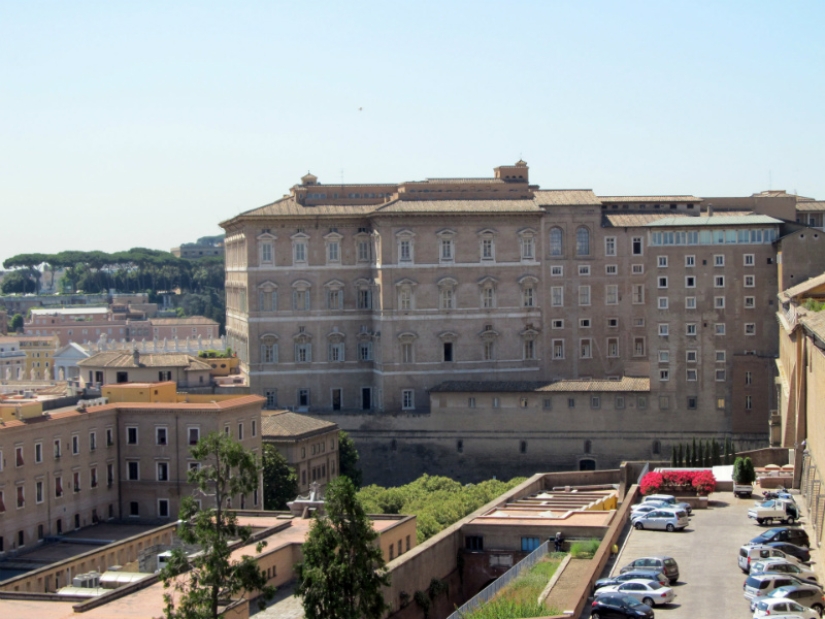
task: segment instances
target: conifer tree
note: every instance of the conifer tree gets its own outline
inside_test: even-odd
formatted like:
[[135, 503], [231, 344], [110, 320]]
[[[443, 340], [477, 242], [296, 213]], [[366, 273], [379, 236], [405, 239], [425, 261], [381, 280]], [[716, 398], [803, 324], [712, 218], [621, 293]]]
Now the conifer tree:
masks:
[[324, 508], [325, 514], [316, 517], [303, 548], [304, 561], [294, 566], [298, 582], [294, 595], [303, 597], [303, 606], [306, 619], [381, 619], [388, 608], [383, 597], [382, 587], [389, 586], [391, 577], [383, 569], [385, 564], [381, 550], [374, 542], [378, 536], [357, 497], [355, 487], [350, 479], [342, 476], [328, 484]]

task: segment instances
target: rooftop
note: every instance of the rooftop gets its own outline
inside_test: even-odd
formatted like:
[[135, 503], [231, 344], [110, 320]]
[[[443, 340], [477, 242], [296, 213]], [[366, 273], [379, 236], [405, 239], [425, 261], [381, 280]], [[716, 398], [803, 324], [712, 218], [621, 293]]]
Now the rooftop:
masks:
[[797, 203], [796, 208], [797, 212], [821, 212], [825, 211], [825, 201], [817, 201], [811, 200], [809, 201], [801, 201]]
[[666, 218], [651, 222], [646, 226], [651, 227], [686, 227], [709, 226], [754, 225], [772, 225], [784, 223], [780, 220], [769, 216], [756, 214], [740, 215], [736, 216], [728, 214], [723, 215], [703, 216], [699, 217], [693, 216], [681, 216]]
[[30, 311], [33, 316], [45, 316], [68, 315], [98, 314], [103, 315], [107, 314], [109, 311], [109, 307], [70, 307], [68, 308], [32, 308]]
[[281, 411], [262, 411], [261, 425], [263, 438], [271, 437], [296, 439], [324, 432], [332, 431], [338, 428], [337, 424], [290, 411], [283, 410]]
[[218, 323], [212, 319], [202, 316], [190, 316], [192, 317], [176, 318], [150, 318], [148, 321], [154, 326], [170, 326], [193, 325], [201, 325], [218, 326]]
[[604, 203], [694, 203], [701, 202], [702, 198], [690, 195], [662, 195], [658, 196], [599, 196], [599, 200]]
[[811, 278], [780, 293], [779, 297], [784, 300], [788, 300], [803, 296], [808, 292], [812, 291], [825, 285], [825, 273], [821, 274], [821, 275]]
[[124, 350], [119, 351], [103, 351], [77, 362], [79, 367], [130, 368], [136, 368], [155, 367], [159, 368], [172, 367], [180, 367], [185, 368], [189, 371], [210, 371], [210, 365], [190, 355], [181, 353], [136, 353]]

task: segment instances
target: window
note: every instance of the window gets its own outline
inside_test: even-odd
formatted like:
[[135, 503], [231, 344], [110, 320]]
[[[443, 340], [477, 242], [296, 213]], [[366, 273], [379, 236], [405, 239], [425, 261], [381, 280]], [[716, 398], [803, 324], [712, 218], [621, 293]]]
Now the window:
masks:
[[563, 265], [554, 265], [552, 266], [551, 267], [551, 276], [554, 277], [562, 277], [563, 275]]
[[293, 239], [293, 263], [307, 263], [307, 240], [304, 238], [300, 238], [298, 239]]
[[589, 306], [591, 303], [591, 288], [588, 284], [584, 286], [578, 286], [579, 300], [579, 306]]
[[745, 385], [752, 385], [752, 372], [750, 371], [746, 371], [745, 374]]
[[605, 265], [605, 271], [607, 275], [616, 275], [618, 271], [618, 269], [617, 265], [613, 264], [607, 264], [609, 265]]
[[551, 328], [554, 329], [563, 329], [564, 327], [564, 319], [553, 319], [551, 322]]
[[484, 260], [490, 261], [495, 259], [494, 243], [494, 239], [491, 237], [486, 237], [481, 239], [481, 259]]
[[751, 296], [746, 296], [744, 299], [744, 307], [747, 309], [751, 309], [755, 308], [755, 297]]
[[530, 234], [522, 234], [520, 239], [521, 251], [521, 256], [522, 260], [533, 260], [535, 256], [535, 242], [534, 237]]
[[43, 481], [36, 481], [36, 503], [41, 503], [44, 501], [43, 492]]
[[305, 282], [297, 282], [295, 283], [292, 295], [292, 309], [296, 311], [308, 311], [310, 308], [310, 295], [309, 284]]
[[725, 335], [726, 331], [725, 327], [725, 323], [716, 323], [714, 327], [715, 327], [715, 333], [717, 336], [721, 336]]
[[695, 288], [696, 286], [696, 277], [691, 275], [685, 277], [685, 287], [688, 288]]
[[412, 309], [412, 291], [410, 287], [403, 287], [399, 289], [399, 310], [407, 311]]
[[721, 275], [717, 275], [719, 276], [714, 276], [714, 287], [718, 288], [722, 288], [725, 287], [725, 276]]
[[401, 345], [401, 357], [403, 363], [414, 363], [413, 344], [410, 342], [403, 342]]
[[453, 362], [453, 342], [443, 342], [443, 362]]
[[522, 289], [522, 306], [527, 308], [531, 307], [535, 307], [535, 290], [532, 284], [526, 284]]
[[244, 438], [244, 427], [242, 422], [238, 423], [237, 432], [237, 437], [239, 441], [243, 440]]
[[644, 285], [640, 284], [634, 284], [632, 288], [632, 303], [637, 305], [640, 304], [644, 304], [645, 300], [645, 292]]
[[614, 401], [614, 405], [615, 409], [620, 410], [624, 409], [625, 407], [625, 400], [624, 396], [616, 396]]
[[669, 396], [665, 395], [660, 395], [659, 398], [659, 409], [662, 410], [668, 410], [669, 408]]
[[610, 328], [618, 328], [619, 324], [619, 319], [617, 318], [608, 318], [607, 321], [607, 327]]
[[642, 357], [646, 356], [645, 337], [634, 337], [633, 357]]
[[[42, 463], [43, 459], [42, 443], [35, 443], [35, 463]], [[2, 457], [2, 452], [0, 452], [0, 460]], [[0, 470], [2, 470], [2, 465], [0, 465]]]
[[62, 477], [58, 475], [55, 479], [55, 498], [59, 498], [63, 496]]
[[579, 265], [578, 268], [578, 272], [579, 276], [590, 276], [591, 272], [590, 267], [590, 265]]
[[616, 249], [616, 237], [605, 237], [605, 256], [617, 256]]
[[658, 288], [663, 289], [669, 288], [668, 287], [668, 280], [667, 276], [661, 276], [657, 278], [657, 282]]
[[644, 265], [640, 264], [635, 264], [631, 266], [631, 271], [633, 275], [642, 275], [644, 272]]
[[546, 410], [552, 410], [552, 398], [544, 398], [543, 401], [543, 409]]
[[724, 369], [716, 369], [715, 371], [715, 375], [716, 381], [720, 382], [724, 382], [726, 378], [726, 370]]
[[468, 400], [468, 408], [476, 408], [476, 401], [475, 397], [469, 397]]
[[745, 275], [744, 278], [744, 286], [750, 288], [756, 287], [755, 286], [755, 275]]
[[90, 447], [90, 451], [95, 451], [96, 449], [96, 434], [95, 432], [91, 432], [89, 436]]
[[72, 436], [71, 444], [72, 446], [72, 454], [77, 456], [80, 452], [79, 436], [74, 435], [76, 436]]
[[595, 396], [591, 396], [591, 408], [594, 409], [599, 409], [600, 407], [600, 396], [594, 395]]
[[16, 467], [20, 467], [24, 466], [24, 458], [23, 447], [15, 447], [15, 457]]
[[345, 358], [345, 346], [343, 342], [339, 341], [335, 341], [329, 343], [328, 350], [328, 361], [335, 363], [343, 362]]
[[551, 286], [551, 306], [556, 307], [562, 307], [564, 300], [564, 290], [563, 286]]
[[156, 445], [167, 445], [167, 428], [163, 427], [158, 427], [160, 428], [156, 428]]
[[714, 255], [714, 266], [717, 267], [724, 267], [725, 263], [725, 256], [723, 255]]
[[755, 335], [756, 333], [756, 327], [755, 323], [745, 323], [744, 327], [744, 331], [745, 335]]
[[440, 250], [439, 251], [439, 257], [441, 262], [452, 262], [454, 259], [454, 253], [455, 249], [454, 244], [454, 233], [451, 231], [443, 231], [438, 234], [440, 240], [439, 243]]
[[357, 291], [357, 309], [372, 309], [372, 292], [370, 288], [364, 286], [360, 286]]
[[329, 238], [326, 243], [327, 255], [327, 263], [340, 263], [340, 242], [339, 238]]
[[534, 537], [521, 537], [521, 548], [522, 552], [531, 552], [537, 549], [540, 545], [540, 538]]
[[295, 363], [307, 363], [311, 362], [311, 343], [304, 340], [300, 340], [295, 343]]
[[495, 307], [495, 289], [493, 284], [488, 282], [483, 285], [481, 289], [481, 307], [485, 309], [491, 309]]
[[658, 256], [657, 259], [657, 266], [660, 268], [666, 268], [668, 265], [668, 257], [666, 256]]
[[[196, 445], [199, 441], [200, 429], [191, 427], [188, 430], [188, 439], [189, 445]], [[268, 393], [267, 398], [267, 405], [269, 406], [270, 402], [270, 398]], [[277, 397], [275, 403], [277, 405]]]
[[328, 310], [338, 310], [343, 309], [343, 291], [339, 288], [330, 288], [332, 287], [326, 289], [326, 305]]
[[580, 340], [580, 358], [586, 359], [588, 358], [592, 358], [592, 343], [590, 338], [584, 338]]
[[725, 307], [725, 297], [717, 296], [718, 297], [714, 297], [714, 308], [717, 309], [724, 309]]
[[362, 341], [358, 343], [359, 361], [372, 361], [372, 341]]
[[22, 486], [17, 486], [17, 508], [20, 509], [25, 507], [25, 493], [24, 486], [20, 485]]
[[590, 328], [591, 326], [591, 320], [588, 318], [583, 318], [579, 320], [579, 327], [582, 328]]
[[127, 479], [131, 481], [136, 481], [140, 479], [139, 474], [139, 462], [135, 461], [128, 461], [127, 464]]
[[80, 472], [74, 472], [73, 475], [73, 488], [75, 493], [77, 493], [81, 491], [81, 489]]
[[752, 402], [752, 396], [750, 395], [746, 395], [745, 398], [745, 409], [749, 411], [753, 409]]
[[632, 255], [643, 255], [643, 241], [642, 237], [633, 237], [631, 243]]
[[371, 259], [371, 245], [369, 240], [365, 239], [359, 239], [357, 242], [357, 256], [358, 262], [369, 262]]
[[688, 396], [687, 399], [687, 408], [690, 410], [694, 410], [697, 408], [698, 402], [698, 398], [695, 396]]
[[492, 400], [492, 408], [496, 408], [496, 409], [500, 407], [500, 400], [498, 397], [494, 397]]
[[439, 305], [440, 309], [445, 310], [455, 309], [455, 304], [454, 289], [452, 285], [447, 284], [440, 286], [439, 295]]
[[157, 481], [168, 481], [169, 477], [169, 466], [168, 462], [157, 462]]
[[402, 391], [402, 410], [412, 410], [415, 408], [414, 399], [414, 390], [406, 389]]
[[618, 304], [618, 285], [613, 284], [605, 286], [605, 305], [613, 305]]
[[399, 240], [399, 262], [412, 262], [413, 256], [412, 239], [405, 238]]
[[133, 426], [126, 428], [127, 440], [127, 444], [134, 445], [138, 445], [138, 428]]
[[668, 363], [669, 361], [669, 350], [659, 350], [658, 353], [658, 359], [660, 363]]
[[563, 256], [563, 232], [561, 228], [555, 227], [550, 230], [549, 240], [550, 250], [550, 256]]
[[687, 350], [686, 353], [686, 361], [689, 363], [693, 363], [697, 362], [698, 358], [698, 352], [695, 350]]
[[686, 297], [685, 300], [685, 309], [696, 309], [696, 297]]
[[726, 360], [726, 351], [722, 350], [717, 350], [715, 353], [715, 361], [718, 363], [724, 363]]
[[658, 297], [657, 302], [658, 300], [657, 306], [659, 310], [667, 310], [669, 305], [668, 298], [669, 297]]
[[564, 351], [564, 340], [557, 339], [552, 341], [553, 357], [554, 360], [562, 360], [565, 358]]
[[523, 358], [526, 360], [536, 360], [535, 349], [535, 343], [533, 339], [526, 339], [523, 343]]
[[590, 232], [587, 228], [582, 226], [577, 229], [576, 234], [576, 256], [590, 256]]
[[744, 266], [754, 266], [755, 264], [755, 255], [753, 254], [744, 254], [743, 257], [743, 262]]
[[687, 369], [686, 372], [686, 380], [690, 382], [698, 381], [697, 380], [697, 370], [695, 369]]
[[697, 334], [697, 324], [695, 323], [686, 323], [685, 328], [686, 326], [686, 335], [689, 336], [696, 336]]
[[302, 408], [309, 407], [310, 403], [310, 393], [309, 389], [298, 389], [298, 406]]
[[169, 518], [169, 503], [168, 499], [158, 499], [158, 517], [163, 518]]
[[106, 441], [107, 447], [111, 447], [114, 443], [113, 438], [113, 430], [109, 427], [106, 431]]
[[465, 536], [465, 549], [471, 551], [483, 551], [483, 536]]
[[527, 452], [527, 442], [522, 440], [519, 445], [519, 451], [522, 455], [523, 454]]
[[664, 337], [670, 336], [669, 335], [669, 324], [667, 323], [660, 323], [658, 326], [658, 332], [659, 336]]
[[131, 501], [133, 502], [130, 502], [130, 507], [129, 516], [132, 517], [139, 517], [139, 503], [135, 501]]
[[693, 255], [688, 255], [686, 256], [685, 257], [685, 267], [694, 267], [695, 265], [695, 256]]

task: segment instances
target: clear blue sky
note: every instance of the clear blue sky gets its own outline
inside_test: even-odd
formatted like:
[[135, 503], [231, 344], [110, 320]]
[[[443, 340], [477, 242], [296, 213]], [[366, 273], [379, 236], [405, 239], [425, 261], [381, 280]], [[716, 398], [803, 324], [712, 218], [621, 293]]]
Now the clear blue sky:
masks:
[[83, 249], [117, 250], [140, 246], [164, 249], [220, 231], [217, 222], [281, 196], [309, 169], [326, 182], [357, 181], [391, 182], [442, 176], [486, 176], [494, 166], [523, 158], [531, 165], [531, 180], [546, 188], [593, 188], [599, 195], [685, 193], [703, 196], [746, 195], [772, 186], [825, 200], [825, 2], [423, 2], [56, 2], [0, 0], [0, 260], [20, 252]]

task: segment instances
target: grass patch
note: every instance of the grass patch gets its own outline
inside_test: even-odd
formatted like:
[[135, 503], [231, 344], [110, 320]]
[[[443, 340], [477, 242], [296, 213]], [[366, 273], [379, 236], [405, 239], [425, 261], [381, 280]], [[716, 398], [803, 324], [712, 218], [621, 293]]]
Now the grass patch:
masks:
[[590, 540], [573, 542], [571, 546], [570, 553], [574, 558], [581, 559], [592, 559], [601, 544], [600, 540], [596, 538], [591, 538]]
[[552, 553], [547, 555], [538, 563], [507, 586], [490, 602], [463, 616], [463, 619], [523, 619], [558, 614], [557, 609], [551, 609], [537, 602], [538, 597], [556, 571], [564, 554], [560, 553]]

